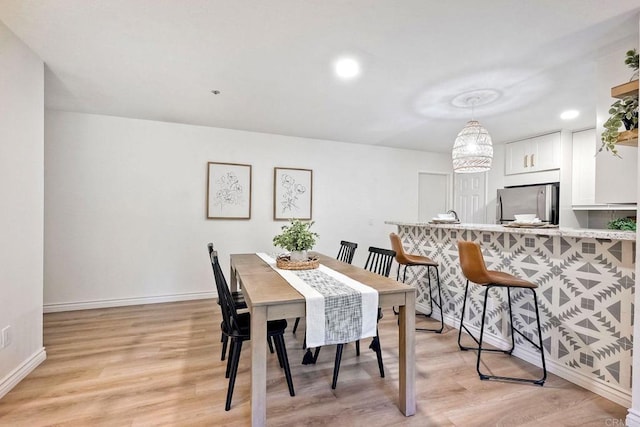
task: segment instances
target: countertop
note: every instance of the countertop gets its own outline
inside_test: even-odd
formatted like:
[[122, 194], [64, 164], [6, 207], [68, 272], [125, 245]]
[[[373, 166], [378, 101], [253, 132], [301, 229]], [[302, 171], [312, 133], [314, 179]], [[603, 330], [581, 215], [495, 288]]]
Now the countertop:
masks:
[[456, 224], [420, 222], [392, 221], [385, 221], [385, 224], [404, 226], [408, 226], [451, 229], [481, 231], [501, 233], [530, 234], [534, 235], [553, 236], [580, 238], [588, 238], [618, 240], [636, 240], [636, 232], [632, 231], [628, 231], [601, 229], [553, 228], [517, 228], [494, 224], [472, 224], [460, 223]]

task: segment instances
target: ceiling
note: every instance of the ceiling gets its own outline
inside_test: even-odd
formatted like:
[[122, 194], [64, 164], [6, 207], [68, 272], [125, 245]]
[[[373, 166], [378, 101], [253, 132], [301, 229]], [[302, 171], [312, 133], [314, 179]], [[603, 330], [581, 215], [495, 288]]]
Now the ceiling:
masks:
[[[454, 97], [476, 89], [493, 89], [501, 95], [495, 102], [474, 109], [474, 116], [487, 128], [497, 143], [560, 129], [578, 129], [595, 126], [595, 60], [612, 47], [631, 47], [638, 44], [640, 0], [530, 0], [526, 1], [500, 0], [328, 0], [318, 1], [282, 0], [51, 0], [0, 0], [0, 20], [46, 62], [45, 101], [47, 108], [402, 148], [448, 152], [456, 135], [473, 112], [451, 104]], [[351, 55], [363, 64], [360, 78], [348, 82], [336, 79], [330, 66], [341, 55]], [[559, 120], [559, 114], [568, 108], [581, 110], [581, 117], [570, 122]]]

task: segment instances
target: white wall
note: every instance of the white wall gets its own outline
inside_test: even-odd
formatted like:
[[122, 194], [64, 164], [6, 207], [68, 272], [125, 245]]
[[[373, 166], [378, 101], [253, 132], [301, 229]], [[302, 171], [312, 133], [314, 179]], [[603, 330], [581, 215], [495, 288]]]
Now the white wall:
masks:
[[11, 343], [0, 351], [0, 398], [22, 378], [45, 358], [42, 339], [43, 226], [43, 160], [44, 70], [43, 62], [0, 22], [0, 178], [0, 199], [2, 203], [0, 214], [0, 329], [9, 326]]
[[[618, 150], [621, 158], [613, 156], [608, 152], [599, 153], [596, 157], [595, 203], [637, 203], [637, 147], [618, 146]], [[597, 141], [601, 142], [601, 134], [604, 129], [603, 125], [609, 116], [608, 110], [615, 99], [611, 97], [611, 87], [626, 83], [631, 78], [633, 71], [624, 62], [627, 49], [638, 48], [638, 40], [636, 35], [634, 38], [622, 41], [613, 48], [607, 50], [607, 54], [599, 58], [597, 64], [597, 85], [595, 89], [597, 97], [596, 114], [596, 122]]]
[[[419, 170], [451, 172], [451, 163], [448, 155], [221, 129], [94, 115], [47, 111], [45, 119], [45, 309], [50, 310], [98, 306], [109, 300], [117, 300], [113, 305], [163, 296], [196, 295], [213, 290], [212, 274], [206, 253], [206, 242], [213, 241], [217, 246], [226, 273], [229, 253], [273, 251], [272, 239], [284, 223], [273, 221], [273, 167], [309, 168], [313, 170], [313, 210], [314, 228], [321, 236], [315, 249], [331, 255], [336, 254], [341, 239], [357, 242], [359, 246], [354, 263], [363, 266], [368, 245], [389, 247], [388, 235], [396, 227], [383, 224], [385, 220], [417, 221], [417, 187]], [[252, 220], [207, 220], [205, 213], [207, 161], [244, 163], [253, 165]]]

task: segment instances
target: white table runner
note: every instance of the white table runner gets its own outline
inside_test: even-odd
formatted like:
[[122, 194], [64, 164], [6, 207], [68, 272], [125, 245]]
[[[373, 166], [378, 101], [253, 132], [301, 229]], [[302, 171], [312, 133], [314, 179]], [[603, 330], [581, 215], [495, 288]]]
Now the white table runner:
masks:
[[378, 307], [378, 292], [374, 289], [323, 265], [317, 269], [309, 270], [284, 270], [277, 268], [275, 259], [264, 253], [256, 253], [259, 257], [284, 278], [293, 287], [305, 297], [306, 307], [306, 341], [308, 347], [316, 347], [325, 345], [345, 343], [376, 335]]

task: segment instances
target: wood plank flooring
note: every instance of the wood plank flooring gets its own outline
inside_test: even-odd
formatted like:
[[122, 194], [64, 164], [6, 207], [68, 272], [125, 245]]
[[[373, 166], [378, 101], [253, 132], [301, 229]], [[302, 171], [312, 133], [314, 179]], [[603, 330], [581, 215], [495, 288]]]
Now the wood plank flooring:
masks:
[[[249, 344], [243, 348], [231, 411], [224, 411], [227, 382], [224, 377], [225, 363], [220, 361], [220, 311], [215, 299], [46, 314], [44, 318], [44, 340], [48, 359], [0, 401], [0, 426], [193, 426], [248, 425], [250, 418], [249, 385]], [[447, 328], [442, 335], [418, 331], [416, 344], [417, 376], [417, 414], [406, 419], [397, 408], [398, 362], [396, 317], [386, 309], [380, 327], [386, 378], [380, 378], [374, 353], [368, 349], [368, 342], [362, 342], [362, 355], [356, 358], [354, 345], [346, 345], [336, 391], [330, 388], [335, 350], [334, 346], [323, 347], [317, 365], [301, 365], [304, 322], [295, 336], [289, 332], [293, 322], [285, 333], [296, 394], [291, 398], [275, 355], [268, 355], [268, 424], [275, 426], [319, 425], [414, 426], [600, 426], [623, 425], [626, 409], [551, 374], [544, 387], [521, 384], [480, 381], [475, 372], [475, 352], [460, 352], [456, 344], [457, 330]], [[515, 358], [502, 355], [488, 355], [493, 358], [494, 373], [509, 374], [536, 373], [535, 368]]]

